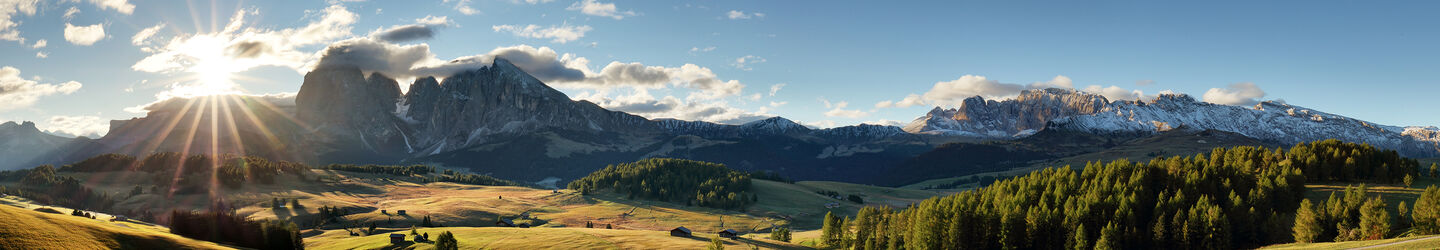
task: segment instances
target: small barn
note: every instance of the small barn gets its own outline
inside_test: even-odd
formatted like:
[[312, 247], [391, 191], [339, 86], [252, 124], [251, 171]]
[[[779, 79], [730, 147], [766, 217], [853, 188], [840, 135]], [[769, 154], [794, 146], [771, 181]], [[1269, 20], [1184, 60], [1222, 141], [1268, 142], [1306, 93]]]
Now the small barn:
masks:
[[672, 236], [683, 237], [691, 237], [692, 233], [690, 229], [689, 229], [682, 226], [674, 229], [670, 230], [670, 235]]
[[505, 227], [514, 227], [517, 225], [512, 221], [514, 220], [506, 219], [501, 219], [496, 222], [496, 226]]
[[392, 244], [401, 244], [406, 242], [404, 234], [394, 233], [393, 233], [389, 235], [391, 245]]
[[720, 232], [717, 234], [721, 237], [730, 238], [735, 238], [739, 235], [738, 232], [732, 229], [726, 229]]
[[397, 215], [402, 216], [406, 216], [407, 214], [406, 210], [398, 210], [396, 211]]

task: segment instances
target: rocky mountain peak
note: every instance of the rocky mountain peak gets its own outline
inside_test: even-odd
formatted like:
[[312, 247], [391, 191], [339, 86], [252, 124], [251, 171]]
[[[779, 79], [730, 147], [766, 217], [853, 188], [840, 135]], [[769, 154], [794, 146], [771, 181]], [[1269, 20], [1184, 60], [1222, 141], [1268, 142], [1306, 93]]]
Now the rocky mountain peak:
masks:
[[29, 121], [24, 121], [20, 123], [17, 123], [13, 121], [8, 121], [0, 125], [0, 130], [12, 131], [24, 131], [28, 132], [31, 131], [36, 132], [40, 132], [33, 122]]
[[780, 117], [779, 116], [745, 123], [739, 126], [743, 134], [779, 134], [802, 133], [810, 131], [811, 129], [786, 118]]
[[987, 100], [979, 96], [966, 98], [959, 109], [945, 110], [937, 107], [925, 116], [904, 127], [906, 132], [916, 133], [964, 135], [980, 137], [1005, 138], [1028, 135], [1045, 128], [1047, 122], [1058, 117], [1099, 113], [1109, 104], [1107, 99], [1101, 95], [1086, 93], [1070, 89], [1050, 88], [1026, 90], [1014, 99], [1000, 100]]

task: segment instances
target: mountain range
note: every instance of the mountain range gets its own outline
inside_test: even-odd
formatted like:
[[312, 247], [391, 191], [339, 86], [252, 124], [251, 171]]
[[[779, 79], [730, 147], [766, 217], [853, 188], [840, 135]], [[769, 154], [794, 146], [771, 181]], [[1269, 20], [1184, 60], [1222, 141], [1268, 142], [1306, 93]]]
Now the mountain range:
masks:
[[[1112, 101], [1095, 94], [1059, 88], [1026, 90], [1014, 99], [967, 98], [959, 108], [936, 108], [903, 127], [866, 124], [822, 129], [810, 128], [780, 116], [736, 125], [669, 119], [649, 119], [567, 97], [503, 58], [497, 58], [489, 65], [442, 78], [424, 77], [414, 80], [404, 92], [396, 80], [381, 73], [367, 73], [354, 66], [330, 65], [309, 71], [293, 100], [247, 96], [219, 96], [172, 100], [152, 105], [146, 117], [112, 122], [110, 133], [98, 139], [57, 137], [40, 132], [32, 123], [0, 125], [0, 155], [11, 160], [3, 169], [65, 163], [102, 153], [145, 154], [154, 152], [237, 153], [316, 164], [337, 163], [374, 164], [429, 164], [516, 180], [573, 179], [605, 166], [652, 157], [683, 158], [721, 163], [744, 171], [772, 171], [795, 179], [828, 180], [890, 185], [1014, 167], [1103, 150], [1162, 136], [1207, 136], [1237, 143], [1287, 144], [1329, 138], [1366, 143], [1414, 157], [1440, 156], [1440, 129], [1433, 127], [1402, 127], [1381, 125], [1273, 101], [1249, 107], [1209, 104], [1184, 95], [1162, 95], [1150, 101]], [[1204, 144], [1205, 140], [1168, 140]]]

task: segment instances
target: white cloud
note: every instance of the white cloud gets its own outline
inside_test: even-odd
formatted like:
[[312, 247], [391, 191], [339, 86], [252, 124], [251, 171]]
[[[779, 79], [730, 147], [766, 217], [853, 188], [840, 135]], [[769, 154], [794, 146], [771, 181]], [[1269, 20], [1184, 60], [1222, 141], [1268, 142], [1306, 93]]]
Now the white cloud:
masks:
[[93, 138], [97, 138], [107, 133], [109, 129], [109, 121], [96, 116], [53, 116], [49, 118], [47, 129], [53, 133], [75, 136], [85, 136]]
[[692, 47], [689, 52], [692, 54], [696, 54], [698, 51], [699, 53], [715, 51], [716, 47], [714, 46], [711, 46], [703, 48], [696, 47]]
[[1072, 80], [1068, 77], [1062, 75], [1058, 75], [1049, 81], [1032, 83], [1027, 87], [1030, 89], [1057, 88], [1074, 88]]
[[475, 9], [470, 6], [472, 0], [444, 0], [443, 3], [454, 3], [454, 9], [459, 12], [465, 15], [473, 15], [482, 13], [479, 10]]
[[739, 69], [747, 71], [754, 69], [749, 66], [751, 65], [767, 62], [767, 59], [757, 56], [751, 55], [747, 55], [735, 59], [732, 65]]
[[[82, 1], [87, 2], [95, 5], [101, 9], [108, 9], [113, 10], [120, 13], [128, 15], [133, 13], [135, 6], [131, 4], [126, 0], [84, 0]], [[72, 2], [81, 2], [82, 0], [67, 0], [67, 1]]]
[[106, 36], [103, 25], [104, 24], [97, 24], [85, 26], [75, 26], [67, 22], [64, 31], [64, 36], [67, 41], [73, 44], [83, 46], [89, 46], [107, 37]]
[[20, 23], [14, 20], [19, 15], [31, 16], [35, 14], [38, 6], [39, 0], [0, 0], [0, 40], [17, 41], [24, 45], [24, 39], [17, 28]]
[[1259, 102], [1259, 98], [1263, 97], [1267, 94], [1255, 84], [1250, 82], [1242, 82], [1229, 85], [1228, 87], [1223, 89], [1219, 88], [1210, 88], [1202, 97], [1205, 102], [1228, 105], [1253, 105]]
[[636, 16], [635, 12], [631, 11], [618, 11], [614, 3], [601, 3], [594, 0], [583, 0], [573, 4], [567, 8], [567, 10], [578, 11], [584, 14], [593, 16], [608, 17], [618, 20], [620, 20], [628, 16]]
[[43, 52], [37, 52], [35, 56], [37, 58], [48, 58], [48, 53], [41, 51]]
[[915, 94], [911, 94], [899, 101], [882, 101], [878, 102], [875, 106], [877, 108], [885, 108], [898, 107], [900, 108], [916, 106], [925, 104], [925, 102], [920, 95]]
[[958, 105], [963, 99], [975, 96], [982, 96], [987, 98], [998, 99], [1010, 97], [1016, 95], [1024, 86], [1016, 84], [1001, 83], [997, 81], [988, 79], [983, 76], [965, 75], [955, 80], [938, 82], [929, 91], [920, 96], [928, 103], [940, 105]]
[[1142, 99], [1145, 96], [1142, 90], [1130, 90], [1112, 85], [1107, 87], [1103, 87], [1099, 85], [1091, 85], [1086, 87], [1083, 91], [1089, 93], [1098, 94], [1103, 96], [1110, 101], [1121, 100], [1133, 101]]
[[864, 117], [869, 115], [870, 113], [859, 110], [849, 110], [845, 109], [849, 103], [844, 101], [833, 103], [823, 98], [819, 99], [824, 105], [829, 110], [823, 113], [826, 117], [841, 117], [854, 119]]
[[166, 23], [160, 23], [154, 26], [146, 28], [136, 33], [132, 38], [132, 44], [136, 46], [145, 46], [149, 44], [148, 40], [155, 35], [162, 29], [166, 26]]
[[687, 101], [671, 96], [666, 96], [659, 98], [652, 97], [646, 90], [638, 89], [633, 94], [614, 97], [609, 97], [600, 93], [582, 93], [572, 98], [579, 100], [587, 100], [607, 109], [621, 111], [653, 119], [665, 118], [695, 121], [705, 121], [726, 124], [738, 124], [768, 118], [776, 115], [768, 114], [763, 110], [752, 112], [732, 107], [723, 101], [704, 102], [696, 101]]
[[788, 84], [784, 83], [778, 83], [780, 84], [775, 84], [770, 87], [769, 96], [775, 96], [776, 93]]
[[82, 87], [81, 83], [73, 81], [57, 84], [43, 84], [33, 80], [28, 80], [20, 77], [21, 70], [8, 66], [0, 67], [0, 111], [19, 109], [31, 106], [41, 97], [59, 94], [70, 94], [78, 90]]
[[764, 18], [766, 14], [757, 12], [753, 13], [745, 13], [744, 11], [736, 10], [731, 10], [726, 13], [726, 17], [732, 20], [746, 19], [759, 18]]
[[30, 47], [33, 49], [37, 49], [44, 48], [48, 45], [48, 41], [45, 39], [39, 39]]
[[543, 39], [552, 39], [551, 42], [563, 44], [584, 37], [585, 33], [593, 29], [589, 25], [574, 26], [566, 24], [558, 26], [543, 27], [531, 24], [526, 26], [506, 25], [496, 25], [491, 28], [496, 32], [507, 32], [519, 37]]
[[1137, 80], [1135, 84], [1139, 86], [1147, 86], [1155, 84], [1155, 82], [1154, 80], [1150, 80], [1146, 79], [1148, 80]]
[[882, 120], [868, 121], [862, 122], [862, 124], [882, 125], [883, 126], [902, 126], [906, 124], [907, 123], [900, 121], [892, 120], [880, 119]]
[[300, 51], [301, 47], [333, 42], [341, 38], [353, 36], [352, 26], [357, 20], [358, 16], [339, 5], [333, 5], [321, 11], [319, 18], [302, 27], [276, 30], [260, 28], [246, 28], [245, 19], [246, 15], [259, 15], [254, 11], [237, 11], [223, 30], [211, 33], [189, 34], [179, 34], [172, 38], [164, 46], [144, 47], [142, 51], [153, 53], [131, 66], [133, 70], [146, 72], [167, 73], [180, 71], [217, 70], [228, 72], [240, 72], [261, 66], [282, 66], [304, 71], [306, 63], [315, 60], [314, 54]]
[[72, 19], [78, 14], [81, 12], [77, 7], [73, 6], [70, 7], [70, 8], [66, 10], [62, 17], [67, 21]]
[[1005, 83], [988, 79], [983, 76], [965, 75], [955, 80], [938, 82], [928, 91], [922, 94], [911, 94], [898, 101], [880, 101], [875, 104], [875, 108], [908, 107], [922, 105], [951, 106], [958, 106], [967, 98], [978, 96], [990, 99], [1006, 99], [1016, 97], [1022, 90], [1031, 89], [1058, 88], [1073, 89], [1074, 83], [1069, 77], [1058, 75], [1048, 81], [1034, 82], [1029, 84]]
[[838, 126], [836, 122], [832, 120], [820, 120], [822, 121], [802, 122], [802, 124], [809, 127], [821, 129], [828, 128], [833, 128]]
[[522, 3], [535, 5], [536, 4], [553, 2], [555, 0], [513, 0], [513, 2], [517, 4]]

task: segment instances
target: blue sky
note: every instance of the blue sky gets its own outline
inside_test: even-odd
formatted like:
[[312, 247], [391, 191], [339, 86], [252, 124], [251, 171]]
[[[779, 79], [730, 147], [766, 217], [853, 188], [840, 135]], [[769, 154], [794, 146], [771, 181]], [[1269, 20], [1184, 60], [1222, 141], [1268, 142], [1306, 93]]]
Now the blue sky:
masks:
[[[1306, 1], [1302, 2], [1047, 2], [1031, 1], [896, 3], [868, 1], [584, 1], [467, 0], [401, 1], [0, 1], [0, 73], [0, 121], [35, 121], [42, 129], [77, 134], [103, 134], [109, 120], [143, 116], [143, 107], [161, 98], [219, 93], [273, 94], [298, 92], [304, 72], [315, 65], [326, 47], [374, 42], [392, 49], [426, 45], [412, 68], [372, 70], [407, 79], [453, 59], [477, 55], [481, 63], [502, 52], [550, 58], [528, 67], [553, 66], [583, 73], [578, 77], [536, 75], [573, 97], [654, 118], [667, 117], [733, 123], [775, 115], [822, 127], [863, 123], [905, 124], [934, 106], [952, 106], [966, 96], [1006, 98], [1028, 87], [1056, 86], [1101, 92], [1113, 99], [1143, 99], [1167, 90], [1218, 103], [1244, 105], [1259, 100], [1284, 99], [1287, 103], [1389, 125], [1440, 125], [1440, 112], [1432, 103], [1440, 84], [1431, 73], [1440, 66], [1440, 35], [1433, 2]], [[243, 41], [268, 45], [249, 61], [229, 55], [209, 55], [181, 45], [211, 44], [226, 50]], [[408, 24], [434, 33], [429, 38], [388, 41], [375, 38]], [[627, 67], [664, 76], [659, 80], [636, 79], [606, 70]], [[137, 32], [161, 25], [152, 36], [137, 37]]]

